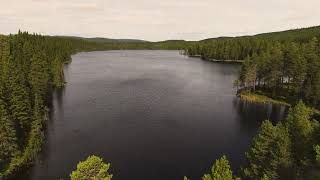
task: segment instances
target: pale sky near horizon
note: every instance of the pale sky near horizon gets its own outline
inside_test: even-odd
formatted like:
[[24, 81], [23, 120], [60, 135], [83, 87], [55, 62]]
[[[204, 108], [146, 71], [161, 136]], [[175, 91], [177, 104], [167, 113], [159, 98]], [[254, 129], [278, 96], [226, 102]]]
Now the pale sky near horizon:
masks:
[[26, 31], [50, 35], [70, 35], [88, 37], [124, 38], [139, 39], [154, 41], [172, 39], [199, 40], [212, 37], [227, 36], [249, 35], [259, 33], [283, 30], [320, 25], [320, 0], [210, 0], [95, 0], [0, 0], [0, 34], [16, 33], [20, 29]]

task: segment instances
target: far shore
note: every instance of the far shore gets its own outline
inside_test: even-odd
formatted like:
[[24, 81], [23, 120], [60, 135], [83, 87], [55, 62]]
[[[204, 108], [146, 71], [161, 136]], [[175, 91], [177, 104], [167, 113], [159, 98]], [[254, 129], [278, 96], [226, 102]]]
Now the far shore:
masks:
[[215, 59], [205, 58], [200, 55], [188, 55], [189, 57], [200, 58], [203, 60], [210, 61], [210, 62], [225, 63], [243, 63], [243, 60], [221, 60]]

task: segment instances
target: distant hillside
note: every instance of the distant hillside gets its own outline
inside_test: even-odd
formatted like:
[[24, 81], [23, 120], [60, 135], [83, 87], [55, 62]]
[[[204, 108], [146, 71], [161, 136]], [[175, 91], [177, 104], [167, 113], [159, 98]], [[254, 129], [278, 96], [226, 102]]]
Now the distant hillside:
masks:
[[207, 39], [200, 41], [196, 43], [192, 43], [189, 47], [185, 48], [188, 55], [193, 56], [200, 56], [204, 59], [233, 60], [243, 60], [247, 57], [255, 54], [259, 54], [267, 51], [276, 44], [279, 46], [290, 46], [287, 44], [297, 43], [297, 45], [304, 44], [310, 42], [314, 38], [320, 39], [320, 26], [315, 26], [313, 27], [303, 28], [283, 31], [277, 32], [264, 33], [250, 36], [226, 37], [222, 37]]
[[60, 37], [69, 38], [80, 39], [85, 40], [89, 42], [106, 43], [144, 43], [149, 41], [140, 40], [136, 39], [116, 39], [104, 38], [100, 37], [88, 38], [73, 36], [58, 36]]
[[264, 39], [280, 41], [293, 41], [304, 42], [308, 41], [311, 37], [320, 37], [320, 26], [315, 26], [313, 27], [303, 28], [288, 30], [276, 32], [263, 33], [250, 36], [248, 35], [232, 37], [224, 37], [210, 38], [199, 41], [201, 42], [216, 41], [221, 40], [240, 39], [249, 39], [253, 38], [258, 39]]

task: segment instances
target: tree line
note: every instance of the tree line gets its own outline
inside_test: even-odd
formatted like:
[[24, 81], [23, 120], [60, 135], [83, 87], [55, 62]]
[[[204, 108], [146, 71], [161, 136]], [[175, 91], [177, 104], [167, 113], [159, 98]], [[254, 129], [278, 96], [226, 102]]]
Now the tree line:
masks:
[[82, 40], [70, 39], [37, 35], [19, 31], [17, 35], [0, 36], [0, 176], [5, 178], [10, 176], [21, 169], [34, 159], [34, 158], [41, 149], [42, 142], [44, 139], [44, 127], [48, 109], [47, 108], [50, 91], [54, 88], [61, 88], [64, 84], [63, 68], [64, 64], [71, 61], [71, 54], [81, 51], [85, 51], [96, 50], [100, 48], [100, 44], [86, 42]]
[[276, 98], [284, 100], [291, 103], [295, 103], [302, 98], [306, 104], [316, 108], [320, 108], [320, 26], [274, 33], [269, 33], [252, 36], [229, 38], [221, 38], [205, 40], [189, 46], [185, 50], [186, 54], [190, 56], [200, 56], [204, 59], [233, 60], [241, 60], [243, 62], [239, 80], [235, 84], [245, 90], [254, 91], [258, 89], [264, 94]]
[[256, 35], [252, 36], [228, 37], [224, 37], [208, 39], [196, 42], [189, 42], [186, 44], [184, 49], [186, 54], [190, 56], [200, 56], [204, 59], [230, 60], [243, 60], [247, 57], [256, 54], [260, 54], [273, 47], [275, 43], [281, 43], [279, 44], [294, 42], [294, 43], [303, 44], [309, 42], [313, 37], [320, 38], [320, 26], [314, 26], [316, 27], [305, 28], [285, 31], [281, 32], [277, 32], [261, 34]]
[[311, 40], [303, 44], [291, 42], [283, 43], [276, 43], [270, 48], [259, 54], [254, 53], [252, 56], [247, 56], [244, 60], [240, 74], [240, 85], [246, 89], [255, 91], [257, 89], [269, 94], [269, 96], [277, 98], [280, 97], [285, 99], [290, 102], [296, 102], [300, 99], [303, 99], [305, 103], [316, 108], [320, 108], [320, 44], [317, 38], [312, 38]]

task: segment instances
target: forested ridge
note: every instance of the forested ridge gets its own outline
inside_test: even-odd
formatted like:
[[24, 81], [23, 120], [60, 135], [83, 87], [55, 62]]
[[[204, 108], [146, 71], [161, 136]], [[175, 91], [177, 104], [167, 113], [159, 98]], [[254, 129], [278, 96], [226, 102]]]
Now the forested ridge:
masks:
[[297, 29], [279, 32], [268, 33], [260, 34], [252, 36], [228, 37], [224, 37], [208, 39], [200, 41], [196, 43], [191, 43], [185, 49], [187, 55], [193, 56], [197, 55], [202, 57], [204, 59], [231, 60], [244, 60], [247, 56], [251, 56], [255, 54], [260, 54], [273, 47], [277, 43], [283, 44], [294, 43], [303, 44], [309, 42], [313, 37], [320, 39], [320, 26], [316, 26], [314, 27]]

